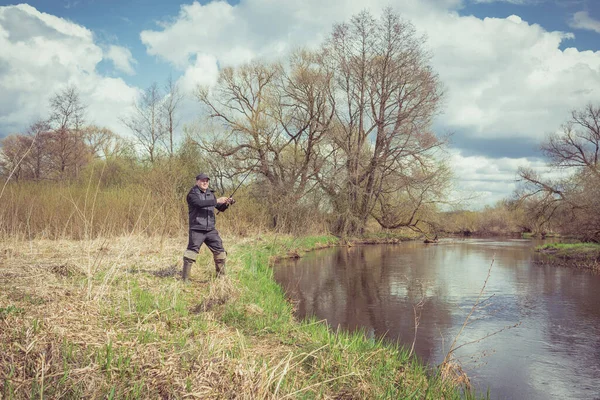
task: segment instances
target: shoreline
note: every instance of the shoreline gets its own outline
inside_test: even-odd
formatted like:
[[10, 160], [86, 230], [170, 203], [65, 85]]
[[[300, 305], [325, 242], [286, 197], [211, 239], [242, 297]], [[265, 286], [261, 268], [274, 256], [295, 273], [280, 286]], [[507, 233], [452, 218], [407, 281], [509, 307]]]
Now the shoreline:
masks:
[[[391, 244], [397, 244], [412, 241], [418, 241], [419, 237], [412, 237], [404, 235], [387, 235], [383, 236], [377, 236], [355, 237], [343, 239], [333, 236], [321, 236], [328, 239], [313, 244], [296, 246], [290, 244], [290, 249], [285, 250], [282, 254], [273, 255], [271, 262], [276, 262], [282, 260], [300, 258], [305, 254], [312, 251], [337, 247], [350, 247], [362, 245]], [[306, 239], [310, 239], [312, 237], [306, 237]]]
[[594, 243], [551, 243], [542, 246], [538, 246], [535, 250], [538, 256], [535, 262], [541, 264], [589, 270], [596, 272], [600, 272], [600, 244]]

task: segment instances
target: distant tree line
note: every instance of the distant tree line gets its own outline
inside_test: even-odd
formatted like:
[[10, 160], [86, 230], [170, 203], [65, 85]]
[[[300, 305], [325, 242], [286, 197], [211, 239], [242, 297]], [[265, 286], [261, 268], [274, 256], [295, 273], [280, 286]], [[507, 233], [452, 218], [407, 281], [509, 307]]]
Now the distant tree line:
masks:
[[6, 137], [2, 141], [2, 155], [0, 163], [4, 175], [9, 175], [16, 181], [25, 179], [38, 180], [47, 179], [60, 180], [77, 175], [83, 166], [87, 164], [92, 156], [92, 147], [87, 144], [95, 141], [103, 134], [110, 135], [95, 127], [84, 127], [84, 121], [85, 107], [82, 103], [75, 87], [68, 87], [50, 99], [51, 114], [48, 118], [33, 123], [25, 134], [17, 134]]
[[78, 89], [74, 86], [68, 86], [51, 97], [49, 116], [33, 123], [25, 133], [11, 135], [3, 139], [0, 157], [0, 172], [7, 178], [15, 180], [42, 180], [63, 181], [76, 178], [84, 166], [97, 159], [107, 160], [121, 158], [135, 159], [142, 162], [147, 161], [151, 163], [164, 156], [172, 157], [176, 151], [174, 133], [178, 123], [177, 112], [183, 96], [177, 86], [170, 77], [163, 93], [155, 82], [134, 103], [134, 112], [121, 118], [124, 126], [130, 130], [132, 139], [126, 139], [107, 128], [87, 123], [86, 114], [87, 105], [82, 102]]

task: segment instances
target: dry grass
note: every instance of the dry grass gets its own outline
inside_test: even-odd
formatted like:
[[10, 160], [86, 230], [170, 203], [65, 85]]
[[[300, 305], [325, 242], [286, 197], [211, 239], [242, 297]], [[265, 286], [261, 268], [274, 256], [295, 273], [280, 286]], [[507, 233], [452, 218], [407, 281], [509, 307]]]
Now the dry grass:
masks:
[[[178, 264], [179, 258], [165, 255], [181, 254], [185, 239], [164, 241], [162, 245], [149, 238], [130, 237], [86, 242], [64, 241], [3, 242], [0, 248], [2, 263], [0, 267], [0, 363], [0, 391], [6, 398], [53, 397], [85, 397], [100, 398], [112, 393], [118, 397], [255, 397], [271, 373], [257, 359], [280, 359], [281, 347], [251, 345], [234, 330], [218, 324], [211, 310], [238, 296], [238, 291], [230, 278], [216, 279], [212, 278], [213, 267], [206, 253], [193, 269], [194, 283], [186, 287], [173, 277], [161, 277], [157, 272]], [[111, 379], [120, 373], [135, 378], [139, 384], [119, 387], [120, 379]], [[190, 311], [182, 307], [191, 303]], [[252, 354], [246, 350], [250, 345]]]
[[[145, 184], [127, 183], [102, 188], [96, 176], [69, 183], [44, 182], [0, 182], [0, 188], [5, 183], [4, 192], [0, 197], [0, 240], [18, 238], [25, 240], [42, 239], [73, 239], [86, 241], [93, 238], [126, 236], [131, 234], [165, 238], [187, 234], [188, 224], [188, 215], [185, 197], [193, 182], [182, 181], [182, 175], [157, 167], [146, 175], [141, 170], [134, 180]], [[264, 207], [263, 200], [253, 197], [250, 189], [242, 187], [236, 194], [236, 205], [219, 216], [219, 230], [240, 236], [256, 236], [271, 228], [272, 218]], [[314, 207], [288, 205], [281, 216], [277, 231], [301, 235], [326, 231], [326, 219], [314, 217]]]

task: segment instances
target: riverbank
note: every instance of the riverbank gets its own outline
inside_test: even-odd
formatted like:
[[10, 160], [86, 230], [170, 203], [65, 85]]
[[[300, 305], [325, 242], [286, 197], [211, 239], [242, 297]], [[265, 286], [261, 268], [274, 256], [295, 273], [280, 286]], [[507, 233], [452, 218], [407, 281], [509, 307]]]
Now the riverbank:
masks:
[[178, 278], [181, 254], [186, 238], [172, 239], [129, 237], [88, 241], [3, 241], [0, 246], [3, 261], [0, 267], [0, 392], [5, 399], [30, 397], [109, 398], [460, 398], [466, 397], [455, 382], [433, 373], [400, 348], [356, 334], [334, 331], [319, 321], [297, 322], [293, 316], [293, 309], [279, 285], [274, 282], [270, 264], [274, 258], [338, 244], [337, 239], [328, 236], [297, 239], [278, 236], [263, 236], [259, 238], [225, 238], [229, 253], [228, 274], [224, 279], [214, 279], [211, 256], [204, 249], [192, 271], [192, 284], [184, 285]]
[[316, 250], [338, 246], [343, 246], [350, 247], [360, 245], [383, 244], [397, 244], [409, 241], [422, 240], [421, 235], [405, 233], [401, 234], [395, 233], [373, 233], [358, 237], [352, 237], [341, 239], [333, 236], [311, 237], [304, 237], [300, 239], [287, 239], [289, 242], [288, 248], [283, 252], [273, 255], [271, 262], [274, 262], [285, 259], [302, 257], [305, 253]]
[[594, 243], [552, 243], [536, 247], [536, 251], [543, 256], [536, 261], [540, 262], [593, 270], [600, 273], [600, 244]]

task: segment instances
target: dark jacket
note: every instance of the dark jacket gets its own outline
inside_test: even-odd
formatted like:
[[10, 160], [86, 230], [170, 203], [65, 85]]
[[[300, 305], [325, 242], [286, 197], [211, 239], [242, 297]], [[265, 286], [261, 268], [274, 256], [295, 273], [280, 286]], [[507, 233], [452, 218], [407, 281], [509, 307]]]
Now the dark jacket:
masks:
[[217, 205], [217, 200], [213, 190], [207, 188], [206, 192], [202, 192], [199, 187], [195, 185], [190, 190], [187, 196], [188, 209], [189, 213], [189, 227], [191, 230], [204, 231], [209, 231], [215, 229], [215, 217], [214, 210], [215, 208], [220, 211], [224, 211], [228, 208], [228, 204]]

